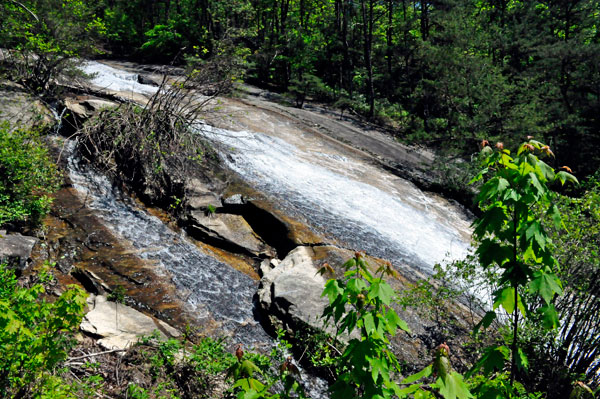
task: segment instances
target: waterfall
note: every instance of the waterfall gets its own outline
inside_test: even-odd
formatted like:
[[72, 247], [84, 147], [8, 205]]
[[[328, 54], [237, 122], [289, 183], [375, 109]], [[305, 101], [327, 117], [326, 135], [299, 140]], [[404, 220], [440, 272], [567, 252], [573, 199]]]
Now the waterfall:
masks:
[[212, 141], [218, 143], [224, 163], [256, 189], [266, 194], [270, 200], [297, 218], [306, 219], [309, 224], [324, 234], [333, 237], [344, 245], [389, 260], [406, 271], [416, 269], [429, 274], [436, 263], [462, 258], [468, 253], [470, 241], [470, 223], [457, 208], [440, 197], [425, 193], [412, 184], [360, 159], [349, 157], [323, 145], [316, 143], [307, 144], [308, 139], [291, 140], [282, 132], [279, 137], [253, 132], [233, 132], [204, 125], [198, 130]]

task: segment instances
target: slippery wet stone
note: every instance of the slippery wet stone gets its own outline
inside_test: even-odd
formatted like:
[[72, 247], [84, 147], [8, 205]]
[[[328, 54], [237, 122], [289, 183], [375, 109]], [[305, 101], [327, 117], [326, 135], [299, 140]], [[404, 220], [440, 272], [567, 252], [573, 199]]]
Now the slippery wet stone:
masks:
[[100, 296], [90, 295], [87, 302], [91, 310], [85, 315], [80, 327], [83, 332], [96, 336], [102, 337], [98, 340], [99, 344], [109, 350], [118, 349], [124, 349], [136, 343], [140, 337], [153, 334], [157, 330], [161, 339], [166, 339], [170, 337], [178, 337], [181, 335], [179, 331], [159, 320], [146, 315], [130, 307], [116, 302], [109, 302], [105, 296]]

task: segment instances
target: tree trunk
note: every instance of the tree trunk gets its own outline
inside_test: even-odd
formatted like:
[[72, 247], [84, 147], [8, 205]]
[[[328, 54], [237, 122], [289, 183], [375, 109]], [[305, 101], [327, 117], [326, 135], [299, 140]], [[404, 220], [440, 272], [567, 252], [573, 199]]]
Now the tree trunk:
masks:
[[368, 0], [368, 11], [365, 3], [367, 0], [362, 0], [361, 5], [363, 20], [363, 33], [365, 66], [367, 71], [367, 95], [369, 106], [368, 117], [371, 118], [374, 116], [374, 97], [373, 76], [372, 61], [371, 57], [372, 45], [373, 17], [374, 0]]

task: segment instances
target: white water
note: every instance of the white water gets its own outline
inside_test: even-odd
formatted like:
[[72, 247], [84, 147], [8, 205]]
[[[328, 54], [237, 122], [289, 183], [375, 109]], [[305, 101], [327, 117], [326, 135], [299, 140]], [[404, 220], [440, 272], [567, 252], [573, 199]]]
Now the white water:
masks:
[[221, 144], [221, 151], [229, 155], [222, 158], [228, 166], [257, 189], [267, 194], [271, 200], [293, 215], [306, 219], [313, 226], [356, 250], [365, 250], [370, 254], [388, 259], [398, 266], [430, 272], [435, 263], [464, 257], [468, 253], [470, 236], [469, 223], [457, 209], [441, 198], [424, 193], [410, 183], [361, 160], [350, 158], [316, 142], [310, 137], [291, 137], [281, 131], [277, 137], [251, 132], [232, 132], [206, 126], [201, 129], [204, 135]]
[[[356, 250], [365, 250], [370, 254], [391, 260], [398, 267], [429, 272], [435, 263], [462, 258], [468, 253], [470, 241], [470, 223], [458, 209], [439, 197], [421, 191], [412, 184], [351, 155], [336, 150], [329, 144], [311, 134], [293, 132], [282, 122], [270, 135], [253, 132], [233, 132], [202, 125], [201, 132], [219, 144], [224, 162], [244, 179], [291, 215], [304, 220], [315, 229]], [[97, 62], [87, 62], [84, 71], [96, 74], [92, 83], [115, 90], [148, 94], [156, 92], [156, 87], [137, 83], [137, 74], [125, 72]]]
[[153, 95], [158, 91], [158, 87], [144, 84], [138, 83], [138, 75], [120, 70], [98, 62], [89, 61], [82, 64], [81, 69], [87, 74], [91, 75], [90, 82], [94, 85], [104, 89], [117, 92], [132, 93], [139, 93], [147, 95]]

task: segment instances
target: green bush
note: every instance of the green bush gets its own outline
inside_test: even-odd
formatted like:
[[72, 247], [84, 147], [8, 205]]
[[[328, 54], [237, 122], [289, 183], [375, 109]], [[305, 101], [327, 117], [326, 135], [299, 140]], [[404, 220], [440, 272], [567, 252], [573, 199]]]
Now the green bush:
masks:
[[56, 372], [56, 367], [66, 359], [69, 350], [73, 344], [72, 334], [79, 328], [86, 303], [84, 290], [73, 285], [53, 302], [43, 299], [45, 291], [44, 284], [52, 277], [44, 270], [38, 276], [39, 281], [28, 288], [20, 287], [12, 270], [0, 264], [0, 398], [26, 397], [49, 397], [56, 398], [69, 397], [69, 391]]
[[8, 124], [4, 123], [0, 127], [0, 226], [10, 223], [29, 224], [34, 226], [48, 212], [51, 201], [50, 194], [57, 189], [60, 179], [55, 165], [51, 160], [45, 147], [41, 142], [39, 134], [33, 131], [25, 130], [11, 130]]

